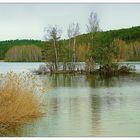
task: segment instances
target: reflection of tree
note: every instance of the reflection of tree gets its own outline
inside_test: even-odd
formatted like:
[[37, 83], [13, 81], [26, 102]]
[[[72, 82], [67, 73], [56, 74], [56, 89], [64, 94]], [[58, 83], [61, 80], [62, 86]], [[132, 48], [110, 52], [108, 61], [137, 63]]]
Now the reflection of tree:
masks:
[[103, 114], [107, 111], [108, 112], [117, 108], [120, 108], [120, 106], [123, 102], [124, 104], [124, 98], [121, 94], [117, 92], [117, 95], [116, 92], [118, 90], [115, 90], [116, 86], [116, 85], [120, 84], [121, 77], [111, 77], [109, 78], [101, 77], [98, 75], [87, 75], [86, 78], [89, 84], [88, 85], [93, 88], [90, 88], [90, 103], [91, 103], [92, 127], [93, 135], [99, 135], [103, 131], [101, 127], [102, 127], [102, 121], [106, 118], [103, 118]]
[[100, 95], [98, 94], [96, 90], [95, 91], [96, 93], [93, 92], [94, 90], [94, 88], [98, 88], [102, 86], [106, 86], [102, 84], [107, 82], [105, 82], [105, 79], [99, 79], [102, 78], [97, 75], [87, 75], [86, 78], [87, 82], [88, 80], [88, 84], [91, 88], [90, 89], [90, 99], [91, 115], [92, 131], [95, 136], [100, 134], [101, 130], [101, 125], [100, 127], [101, 123], [100, 125], [101, 121], [101, 117], [102, 113], [101, 115], [102, 103], [102, 99]]
[[52, 74], [50, 78], [52, 83], [54, 87], [62, 87], [60, 86], [64, 87], [68, 85], [71, 86], [72, 86], [73, 82], [73, 76], [72, 75], [60, 74]]
[[88, 82], [90, 87], [110, 87], [116, 85], [116, 81], [117, 82], [119, 77], [103, 77], [99, 75], [98, 75], [90, 74], [92, 75], [88, 75], [87, 74], [86, 79]]
[[103, 87], [101, 86], [106, 87], [111, 87], [115, 85], [116, 83], [116, 79], [118, 79], [118, 77], [103, 77], [99, 75], [97, 77], [98, 84], [99, 82], [98, 86], [101, 87], [99, 86]]
[[90, 87], [96, 87], [96, 76], [91, 74], [92, 75], [88, 75], [87, 74], [86, 79], [88, 82]]
[[101, 97], [97, 95], [91, 94], [90, 93], [90, 98], [91, 108], [91, 112], [92, 118], [91, 116], [92, 128], [93, 134], [95, 134], [95, 135], [99, 133], [101, 128], [100, 129], [101, 114], [100, 110], [102, 106], [101, 99]]
[[[67, 100], [64, 100], [60, 98], [59, 110], [58, 112], [61, 112], [63, 115], [63, 111], [66, 106], [68, 113], [67, 119], [70, 119], [72, 124], [74, 125], [75, 124], [80, 123], [81, 126], [85, 126], [90, 127], [89, 124], [92, 126], [91, 127], [92, 131], [93, 135], [99, 134], [98, 133], [100, 129], [100, 110], [102, 106], [101, 105], [101, 100], [100, 96], [89, 93], [88, 96], [89, 96], [87, 101], [85, 98], [84, 103], [81, 104], [81, 97], [79, 96], [73, 97], [72, 98], [70, 94], [68, 95]], [[54, 85], [57, 87], [63, 86], [63, 87], [67, 86], [70, 87], [74, 87], [79, 84], [76, 82], [82, 83], [82, 81], [84, 85], [86, 85], [88, 81], [88, 84], [90, 87], [94, 87], [98, 86], [98, 80], [97, 80], [95, 75], [79, 76], [81, 75], [64, 75], [58, 74], [60, 75], [53, 75], [51, 76], [53, 84]], [[60, 116], [59, 115], [58, 120], [59, 122], [61, 118], [59, 118]], [[58, 103], [55, 100], [54, 104]], [[88, 133], [92, 134], [90, 132], [86, 132]], [[90, 120], [91, 122], [91, 124], [89, 122]], [[58, 94], [59, 96], [60, 97], [60, 94]], [[91, 131], [91, 130], [86, 130], [89, 131]], [[86, 118], [83, 117], [85, 116]], [[72, 128], [71, 124], [70, 125]], [[91, 90], [90, 92], [92, 92]], [[80, 113], [79, 111], [80, 109]], [[91, 109], [91, 113], [90, 111]], [[90, 114], [92, 115], [89, 115]]]
[[[45, 118], [35, 123], [35, 128], [32, 124], [29, 128], [25, 126], [24, 132], [17, 134], [17, 136], [23, 135], [26, 136], [30, 133], [30, 135], [38, 134], [42, 134], [50, 136], [62, 136], [67, 135], [72, 136], [76, 135], [83, 136], [98, 136], [103, 134], [103, 130], [102, 123], [106, 120], [107, 114], [106, 113], [119, 107], [118, 105], [123, 102], [122, 98], [123, 100], [122, 95], [116, 94], [117, 90], [112, 90], [121, 79], [119, 80], [116, 78], [104, 79], [95, 75], [84, 75], [62, 74], [54, 74], [52, 75], [47, 75], [40, 78], [47, 79], [47, 81], [53, 84], [52, 90], [49, 90], [49, 93], [45, 95], [47, 96], [46, 100], [47, 106], [46, 108], [47, 114]], [[25, 129], [30, 131], [25, 134]], [[32, 131], [29, 130], [32, 128], [36, 129]], [[38, 129], [38, 127], [39, 126], [42, 128]], [[45, 87], [48, 84], [44, 84]]]
[[[99, 133], [100, 127], [100, 121], [101, 117], [100, 114], [101, 116], [100, 112], [101, 104], [101, 99], [99, 95], [94, 95], [96, 94], [92, 93], [92, 88], [90, 91], [90, 99], [91, 113], [92, 117], [91, 115], [92, 130], [93, 134], [96, 135]], [[87, 74], [86, 79], [88, 82], [90, 87], [97, 87], [99, 83], [98, 84], [98, 80], [95, 79], [97, 78], [96, 75], [88, 75]]]
[[[52, 82], [54, 86], [54, 90], [51, 91], [53, 92], [49, 94], [51, 98], [47, 98], [49, 103], [47, 107], [48, 109], [48, 114], [50, 114], [49, 112], [56, 109], [56, 112], [51, 112], [51, 118], [55, 117], [53, 120], [52, 124], [56, 124], [59, 125], [55, 128], [60, 128], [59, 130], [55, 130], [55, 129], [52, 130], [48, 128], [48, 129], [47, 133], [51, 133], [53, 135], [57, 135], [57, 134], [62, 136], [66, 135], [70, 135], [72, 136], [76, 134], [77, 135], [92, 135], [91, 130], [91, 124], [90, 97], [88, 93], [88, 88], [85, 87], [84, 90], [86, 91], [81, 90], [84, 89], [80, 87], [84, 86], [82, 85], [86, 86], [87, 82], [86, 80], [85, 82], [85, 75], [81, 75], [63, 74], [65, 75], [60, 74], [58, 75], [53, 75], [50, 77], [48, 77], [52, 80], [48, 80]], [[63, 88], [58, 88], [60, 87], [65, 87]], [[55, 92], [54, 94], [52, 93]], [[85, 97], [86, 95], [86, 99]]]
[[85, 78], [84, 80], [85, 76], [84, 75], [80, 75], [68, 74], [53, 74], [47, 77], [48, 79], [49, 77], [49, 82], [51, 82], [54, 87], [74, 87], [83, 86], [87, 85], [85, 83]]

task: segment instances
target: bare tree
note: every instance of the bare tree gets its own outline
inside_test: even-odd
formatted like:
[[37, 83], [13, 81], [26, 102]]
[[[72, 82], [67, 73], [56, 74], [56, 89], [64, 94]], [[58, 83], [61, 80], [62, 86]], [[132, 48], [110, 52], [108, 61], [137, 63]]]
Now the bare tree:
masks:
[[[67, 34], [69, 41], [69, 43], [68, 47], [69, 45], [69, 49], [70, 51], [71, 49], [71, 39], [73, 35], [72, 34], [73, 31], [71, 26], [70, 24], [67, 30]], [[69, 50], [69, 57], [70, 58], [71, 58], [71, 54]]]
[[53, 47], [55, 55], [55, 62], [54, 63], [56, 72], [58, 69], [58, 50], [57, 41], [61, 38], [62, 30], [56, 25], [52, 26], [49, 26], [44, 28], [44, 30], [46, 34], [45, 33], [45, 38], [46, 40], [51, 42], [52, 40], [53, 44], [52, 47]]
[[[99, 20], [98, 16], [96, 12], [92, 11], [89, 16], [88, 20], [88, 24], [86, 25], [87, 27], [87, 32], [90, 33], [89, 44], [90, 47], [93, 45], [92, 42], [93, 39], [96, 33], [96, 32], [100, 31], [99, 24]], [[89, 53], [89, 58], [87, 60], [87, 68], [89, 71], [93, 71], [94, 69], [94, 68], [95, 62], [94, 64], [95, 60], [95, 57], [94, 57], [90, 55], [91, 53], [90, 51]]]
[[69, 48], [70, 46], [70, 39], [73, 38], [73, 55], [72, 59], [74, 59], [71, 61], [76, 62], [76, 36], [80, 34], [80, 28], [78, 23], [73, 23], [69, 25], [67, 32], [69, 39]]
[[87, 31], [89, 33], [95, 33], [100, 30], [99, 25], [99, 20], [98, 16], [96, 12], [92, 11], [89, 16], [88, 20]]

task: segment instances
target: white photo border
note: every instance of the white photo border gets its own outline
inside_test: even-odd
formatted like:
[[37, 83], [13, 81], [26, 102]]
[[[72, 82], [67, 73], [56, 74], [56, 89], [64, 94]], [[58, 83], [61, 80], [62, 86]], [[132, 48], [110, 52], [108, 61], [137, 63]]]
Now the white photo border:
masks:
[[[28, 3], [26, 4], [31, 3], [41, 4], [50, 3], [133, 3], [131, 4], [136, 3], [140, 3], [140, 0], [0, 0], [0, 4], [15, 4], [15, 3], [19, 4], [22, 3], [20, 4]], [[117, 140], [115, 139], [124, 140], [129, 140], [131, 139], [136, 140], [140, 140], [140, 137], [0, 137], [0, 140], [10, 139], [15, 140], [20, 140], [18, 139], [25, 140], [32, 140], [36, 139], [37, 140], [41, 139], [48, 140], [67, 140], [65, 139], [71, 140], [75, 139], [86, 140]]]

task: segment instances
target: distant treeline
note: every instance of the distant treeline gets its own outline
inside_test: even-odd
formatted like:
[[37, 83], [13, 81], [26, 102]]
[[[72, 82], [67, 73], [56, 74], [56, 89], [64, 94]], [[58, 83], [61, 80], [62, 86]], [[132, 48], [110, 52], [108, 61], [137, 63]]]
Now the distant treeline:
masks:
[[[113, 30], [101, 32], [96, 33], [96, 35], [99, 34], [103, 34], [107, 36], [107, 38], [109, 38], [113, 40], [113, 39], [118, 38], [121, 40], [128, 42], [136, 41], [140, 41], [140, 26], [136, 26], [134, 27], [123, 29]], [[81, 34], [83, 35], [79, 35], [77, 38], [77, 41], [81, 43], [87, 43], [88, 45], [88, 41], [90, 37], [90, 34]]]
[[[113, 59], [119, 61], [136, 60], [140, 60], [140, 26], [136, 27], [134, 27], [126, 29], [113, 30], [102, 32], [104, 31], [100, 31], [95, 33], [91, 33], [79, 35], [76, 38], [76, 43], [75, 41], [76, 47], [76, 61], [86, 61], [86, 60], [89, 55], [93, 56], [93, 59], [96, 59], [98, 63], [98, 59], [106, 59], [107, 61], [107, 57], [104, 56], [106, 52], [106, 56], [108, 55], [108, 59]], [[48, 50], [47, 57], [41, 57], [41, 59], [39, 55], [39, 60], [36, 60], [36, 57], [32, 57], [34, 59], [28, 60], [31, 61], [43, 61], [41, 60], [51, 61], [52, 57], [53, 57], [53, 53], [51, 49], [51, 45], [47, 42], [38, 40], [9, 40], [7, 41], [0, 41], [0, 59], [3, 60], [13, 61], [14, 60], [7, 59], [8, 54], [9, 56], [16, 55], [15, 53], [17, 53], [20, 51], [8, 51], [12, 48], [16, 46], [21, 46], [20, 48], [31, 45], [33, 50], [34, 45], [35, 46], [41, 48], [43, 54], [43, 52], [44, 48], [47, 53]], [[70, 47], [70, 43], [73, 43], [73, 38], [65, 40], [59, 40], [58, 43], [59, 54], [59, 61], [71, 61], [71, 57], [70, 59], [72, 49], [67, 49]], [[115, 54], [114, 52], [112, 55], [112, 51], [120, 52]], [[96, 58], [94, 58], [94, 52], [96, 52]], [[39, 53], [38, 53], [40, 56], [40, 49], [38, 49]], [[91, 34], [93, 34], [93, 38], [91, 38]], [[114, 50], [115, 47], [118, 50]], [[98, 51], [100, 56], [98, 57]], [[15, 59], [14, 61], [20, 61]], [[110, 46], [113, 46], [114, 44], [114, 48]], [[110, 47], [110, 49], [106, 49], [109, 48]], [[25, 52], [28, 53], [28, 52], [29, 51]], [[32, 53], [29, 54], [32, 55]], [[30, 58], [31, 58], [31, 57], [27, 57]]]
[[42, 49], [34, 45], [20, 45], [22, 46], [17, 46], [13, 47], [7, 51], [5, 58], [5, 61], [16, 62], [14, 61], [23, 62], [40, 62], [42, 58]]
[[3, 60], [5, 59], [5, 54], [6, 56], [7, 51], [13, 47], [18, 46], [32, 45], [37, 46], [41, 48], [45, 47], [44, 46], [44, 42], [39, 40], [8, 40], [6, 41], [0, 41], [0, 59]]

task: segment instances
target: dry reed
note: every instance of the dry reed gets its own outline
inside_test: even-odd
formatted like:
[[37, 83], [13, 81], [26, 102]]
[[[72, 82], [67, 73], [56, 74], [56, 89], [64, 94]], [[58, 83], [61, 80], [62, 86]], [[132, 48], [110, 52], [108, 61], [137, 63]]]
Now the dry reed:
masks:
[[43, 94], [41, 94], [45, 92], [45, 89], [42, 88], [39, 81], [37, 83], [37, 79], [33, 76], [30, 74], [23, 74], [25, 73], [20, 74], [16, 74], [12, 72], [8, 72], [10, 73], [0, 75], [0, 131], [8, 129], [19, 124], [23, 124], [34, 118], [41, 116], [42, 116], [43, 112], [42, 108], [43, 100]]

